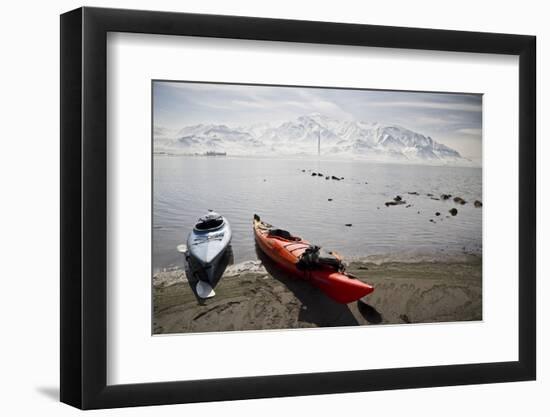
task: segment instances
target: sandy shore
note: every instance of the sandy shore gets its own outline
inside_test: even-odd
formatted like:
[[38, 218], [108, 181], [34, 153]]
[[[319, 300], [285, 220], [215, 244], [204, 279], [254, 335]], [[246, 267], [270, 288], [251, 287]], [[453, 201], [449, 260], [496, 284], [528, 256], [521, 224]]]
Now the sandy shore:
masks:
[[203, 301], [195, 296], [193, 280], [188, 280], [186, 272], [179, 269], [157, 273], [154, 277], [154, 301], [153, 330], [155, 334], [242, 330], [250, 330], [413, 323], [482, 320], [482, 258], [475, 256], [466, 256], [458, 262], [418, 262], [412, 263], [394, 262], [378, 263], [359, 261], [350, 262], [347, 270], [362, 280], [375, 285], [375, 291], [361, 301], [344, 305], [336, 303], [305, 281], [293, 279], [281, 273], [266, 261], [251, 261], [228, 267], [215, 289], [216, 297]]

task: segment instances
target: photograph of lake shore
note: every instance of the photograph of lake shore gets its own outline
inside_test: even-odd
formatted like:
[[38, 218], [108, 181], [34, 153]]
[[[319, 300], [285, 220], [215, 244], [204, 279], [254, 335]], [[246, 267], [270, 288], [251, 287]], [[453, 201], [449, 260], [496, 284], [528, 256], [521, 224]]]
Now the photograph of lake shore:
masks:
[[478, 94], [417, 92], [160, 81], [153, 81], [153, 149], [152, 334], [167, 334], [392, 324], [449, 322], [482, 320], [482, 96]]

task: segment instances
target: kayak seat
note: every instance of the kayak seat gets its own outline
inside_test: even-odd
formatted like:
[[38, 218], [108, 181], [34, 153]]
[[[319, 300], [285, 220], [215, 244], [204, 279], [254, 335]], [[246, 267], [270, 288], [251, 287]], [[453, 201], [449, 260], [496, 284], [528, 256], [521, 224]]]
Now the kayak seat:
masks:
[[223, 219], [224, 218], [221, 217], [217, 218], [210, 218], [202, 219], [195, 225], [195, 229], [202, 231], [214, 229], [219, 228], [223, 223]]
[[271, 236], [280, 237], [287, 240], [297, 241], [301, 240], [301, 238], [294, 236], [289, 232], [285, 230], [276, 228], [272, 228], [268, 230], [268, 236]]
[[344, 265], [342, 260], [331, 252], [327, 251], [316, 245], [312, 245], [305, 250], [300, 257], [296, 266], [300, 269], [304, 270], [317, 268], [327, 266], [337, 271], [344, 271]]

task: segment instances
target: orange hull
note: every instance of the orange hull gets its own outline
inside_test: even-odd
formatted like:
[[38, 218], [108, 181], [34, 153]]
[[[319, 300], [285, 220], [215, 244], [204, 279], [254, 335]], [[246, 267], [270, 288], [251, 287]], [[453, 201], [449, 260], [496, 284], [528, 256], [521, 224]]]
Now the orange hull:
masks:
[[304, 270], [298, 268], [296, 264], [303, 253], [310, 245], [307, 241], [297, 237], [293, 240], [288, 239], [278, 236], [270, 236], [268, 233], [270, 226], [258, 219], [254, 219], [253, 227], [254, 227], [255, 238], [261, 250], [283, 270], [294, 277], [306, 280], [318, 288], [335, 301], [346, 304], [357, 300], [371, 293], [374, 289], [372, 286], [352, 278], [343, 272], [339, 272], [327, 266]]

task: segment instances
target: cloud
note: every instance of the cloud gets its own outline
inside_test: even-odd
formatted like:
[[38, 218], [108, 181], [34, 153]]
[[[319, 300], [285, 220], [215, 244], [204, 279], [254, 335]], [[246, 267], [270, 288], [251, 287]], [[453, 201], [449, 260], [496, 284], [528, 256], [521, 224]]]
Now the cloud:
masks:
[[476, 112], [481, 112], [482, 108], [481, 104], [469, 103], [436, 102], [420, 101], [385, 101], [383, 102], [370, 102], [364, 103], [368, 106], [385, 107], [395, 107], [416, 108], [427, 109], [444, 110], [453, 111]]
[[481, 136], [482, 134], [482, 129], [480, 128], [465, 128], [461, 129], [458, 129], [457, 132], [458, 133], [466, 135], [475, 136]]

